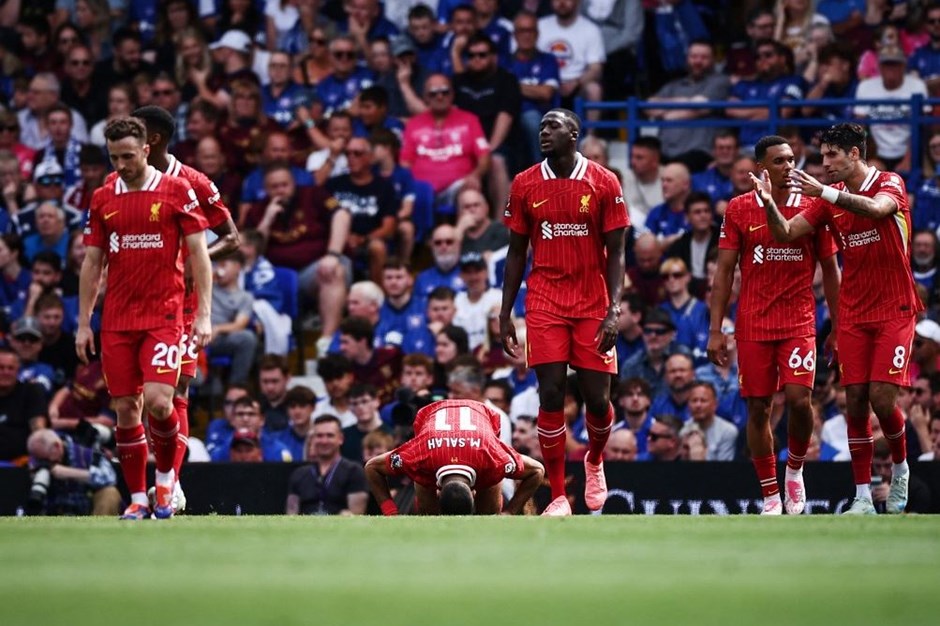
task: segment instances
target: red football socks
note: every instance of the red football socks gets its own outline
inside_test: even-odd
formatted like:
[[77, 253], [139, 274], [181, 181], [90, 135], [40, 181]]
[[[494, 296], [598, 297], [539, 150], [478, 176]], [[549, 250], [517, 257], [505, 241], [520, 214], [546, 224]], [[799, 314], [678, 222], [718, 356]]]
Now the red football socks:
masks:
[[899, 408], [895, 407], [891, 416], [885, 420], [881, 420], [881, 426], [891, 451], [892, 460], [895, 465], [906, 461], [906, 436], [904, 415]]
[[788, 438], [788, 452], [787, 465], [790, 469], [795, 471], [800, 470], [803, 466], [810, 440], [800, 440], [791, 435]]
[[551, 488], [551, 496], [553, 500], [558, 497], [566, 494], [565, 485], [565, 466], [566, 452], [565, 448], [566, 430], [563, 411], [546, 411], [540, 408], [537, 420], [539, 441]]
[[146, 467], [148, 455], [148, 448], [143, 425], [139, 423], [136, 427], [130, 428], [116, 427], [115, 436], [119, 460], [122, 473], [129, 491], [132, 495], [146, 492]]
[[156, 420], [151, 413], [149, 417], [153, 449], [156, 462], [156, 469], [160, 472], [169, 472], [173, 470], [177, 447], [179, 427], [177, 414], [175, 408], [166, 420], [160, 421]]
[[599, 417], [586, 411], [586, 423], [589, 440], [589, 446], [586, 458], [588, 462], [595, 466], [601, 463], [603, 459], [603, 452], [609, 437], [611, 429], [613, 423], [614, 413], [612, 405], [609, 402], [607, 410], [603, 417]]
[[751, 460], [753, 464], [761, 486], [762, 494], [765, 499], [773, 496], [779, 494], [779, 486], [776, 477], [776, 460], [773, 454], [762, 457], [756, 457]]
[[869, 485], [871, 481], [873, 450], [873, 442], [870, 418], [868, 414], [860, 417], [846, 416], [848, 441], [854, 480], [856, 485]]
[[188, 409], [188, 398], [179, 396], [175, 396], [173, 402], [175, 410], [178, 416], [179, 430], [177, 437], [177, 447], [173, 464], [173, 468], [178, 481], [181, 467], [184, 461], [188, 445], [189, 428]]

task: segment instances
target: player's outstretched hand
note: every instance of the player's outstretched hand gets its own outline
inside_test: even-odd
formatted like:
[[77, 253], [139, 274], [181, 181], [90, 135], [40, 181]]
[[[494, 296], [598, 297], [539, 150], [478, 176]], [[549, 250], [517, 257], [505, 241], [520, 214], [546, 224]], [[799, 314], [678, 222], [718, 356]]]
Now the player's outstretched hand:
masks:
[[760, 177], [755, 176], [753, 172], [749, 172], [749, 174], [754, 190], [765, 204], [772, 201], [771, 188], [771, 184], [768, 176], [766, 170], [762, 170]]
[[600, 324], [594, 338], [599, 353], [606, 355], [615, 346], [618, 332], [617, 323], [617, 315], [614, 313], [609, 313]]
[[820, 197], [825, 186], [819, 181], [812, 176], [801, 170], [795, 169], [790, 172], [790, 181], [789, 186], [793, 191], [814, 197]]
[[76, 353], [80, 361], [84, 364], [89, 363], [89, 354], [93, 355], [96, 354], [95, 349], [94, 336], [93, 332], [89, 326], [80, 326], [76, 332], [75, 343]]
[[707, 347], [707, 358], [714, 364], [720, 366], [725, 366], [728, 362], [729, 358], [727, 337], [720, 331], [710, 331]]
[[504, 352], [512, 358], [517, 358], [518, 347], [518, 343], [515, 326], [511, 318], [499, 316], [500, 335]]
[[211, 323], [208, 317], [197, 317], [193, 325], [193, 335], [197, 349], [200, 350], [208, 346], [212, 338], [212, 330]]

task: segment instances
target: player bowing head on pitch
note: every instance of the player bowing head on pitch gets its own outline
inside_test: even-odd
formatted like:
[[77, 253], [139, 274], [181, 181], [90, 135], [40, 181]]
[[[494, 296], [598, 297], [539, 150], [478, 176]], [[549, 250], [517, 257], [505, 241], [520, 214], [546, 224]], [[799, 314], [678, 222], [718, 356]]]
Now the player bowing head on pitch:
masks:
[[502, 511], [501, 483], [506, 478], [521, 481], [504, 512], [517, 515], [541, 483], [544, 476], [544, 469], [541, 463], [516, 451], [500, 440], [500, 416], [483, 403], [471, 400], [442, 400], [424, 407], [417, 412], [413, 425], [414, 437], [394, 450], [370, 459], [365, 466], [366, 476], [373, 494], [385, 515], [397, 515], [398, 509], [392, 498], [387, 480], [388, 476], [408, 476], [415, 483], [418, 506], [420, 514], [442, 514], [446, 515], [497, 514]]
[[104, 267], [109, 267], [101, 326], [102, 368], [117, 415], [116, 441], [122, 470], [132, 501], [122, 518], [140, 520], [151, 515], [146, 490], [147, 441], [141, 419], [141, 402], [150, 419], [153, 451], [156, 459], [156, 504], [151, 512], [160, 519], [173, 516], [171, 499], [175, 481], [173, 466], [177, 448], [179, 417], [172, 402], [179, 371], [184, 287], [183, 269], [178, 262], [182, 241], [190, 254], [193, 278], [199, 298], [192, 330], [198, 348], [204, 347], [210, 339], [211, 268], [203, 232], [208, 224], [197, 210], [198, 201], [190, 184], [184, 179], [167, 176], [148, 164], [147, 128], [139, 119], [126, 117], [113, 120], [105, 127], [108, 154], [117, 174], [94, 192], [83, 239], [87, 249], [80, 276], [78, 329], [76, 335], [76, 353], [84, 363], [95, 349], [90, 322]]
[[532, 272], [527, 280], [526, 321], [530, 341], [525, 345], [528, 364], [536, 370], [539, 398], [538, 433], [553, 498], [543, 515], [571, 515], [571, 509], [565, 489], [565, 449], [566, 429], [563, 411], [568, 367], [574, 367], [582, 396], [585, 400], [589, 448], [585, 460], [585, 503], [590, 510], [602, 509], [607, 493], [602, 456], [613, 421], [613, 409], [609, 397], [612, 376], [617, 373], [616, 341], [624, 276], [624, 234], [629, 221], [619, 181], [614, 174], [576, 151], [581, 128], [580, 118], [567, 109], [552, 109], [541, 118], [538, 142], [545, 159], [514, 177], [504, 217], [510, 233], [500, 320], [500, 332], [505, 352], [516, 358], [519, 347], [511, 314], [521, 283], [530, 243], [533, 251]]
[[[828, 230], [823, 229], [787, 244], [777, 244], [768, 228], [761, 194], [754, 192], [735, 197], [728, 205], [719, 240], [718, 268], [713, 283], [708, 355], [712, 362], [724, 367], [729, 361], [728, 338], [721, 331], [722, 319], [727, 315], [736, 265], [741, 267], [741, 286], [735, 330], [740, 388], [748, 406], [747, 440], [764, 498], [763, 515], [798, 514], [806, 507], [802, 467], [814, 426], [811, 398], [817, 360], [815, 330], [815, 301], [812, 286], [817, 260], [822, 264], [826, 295], [834, 321], [840, 274], [835, 254], [837, 249]], [[788, 218], [816, 204], [818, 200], [790, 189], [790, 177], [795, 161], [792, 148], [782, 136], [766, 136], [754, 146], [762, 180], [766, 181], [773, 200]], [[770, 418], [774, 394], [782, 388], [788, 412], [788, 454], [783, 503], [780, 498]]]

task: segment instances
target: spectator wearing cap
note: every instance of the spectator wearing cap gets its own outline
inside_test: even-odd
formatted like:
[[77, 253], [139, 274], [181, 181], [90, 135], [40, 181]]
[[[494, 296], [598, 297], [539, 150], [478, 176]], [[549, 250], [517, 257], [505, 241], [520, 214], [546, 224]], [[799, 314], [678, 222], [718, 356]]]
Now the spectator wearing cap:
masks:
[[[414, 42], [406, 34], [391, 38], [388, 44], [390, 58], [387, 68], [378, 67], [374, 59], [372, 65], [376, 73], [375, 86], [384, 88], [388, 95], [388, 112], [390, 117], [396, 120], [404, 120], [417, 111], [423, 110], [424, 106], [419, 95], [426, 78], [426, 68], [419, 62]], [[372, 43], [374, 53], [376, 45], [381, 45], [382, 39]]]
[[264, 461], [259, 438], [255, 432], [247, 428], [241, 428], [236, 430], [233, 434], [229, 449], [229, 461], [234, 462], [239, 462], [260, 463]]
[[[221, 75], [210, 76], [209, 69], [191, 70], [189, 76], [198, 92], [197, 96], [220, 110], [227, 110], [231, 101], [230, 88], [231, 83], [239, 79], [258, 80], [252, 71], [252, 41], [245, 32], [238, 30], [228, 30], [219, 39], [209, 45], [212, 59], [221, 69]], [[266, 66], [263, 72], [267, 73]]]
[[372, 142], [364, 137], [352, 137], [346, 145], [345, 152], [350, 173], [330, 178], [325, 185], [341, 208], [347, 210], [352, 219], [345, 254], [352, 259], [356, 266], [366, 265], [369, 277], [375, 282], [381, 282], [382, 273], [390, 242], [397, 232], [397, 216], [399, 204], [394, 188], [389, 180], [376, 175], [373, 170]]
[[927, 87], [923, 80], [915, 75], [907, 72], [907, 57], [901, 48], [895, 45], [886, 45], [881, 48], [878, 57], [879, 75], [860, 82], [855, 93], [855, 98], [859, 100], [894, 100], [899, 102], [895, 105], [889, 104], [870, 105], [866, 104], [855, 105], [854, 115], [869, 122], [871, 135], [874, 140], [878, 157], [883, 163], [886, 170], [908, 172], [911, 167], [910, 141], [911, 129], [909, 125], [895, 123], [878, 124], [876, 120], [891, 118], [906, 118], [911, 115], [910, 98], [915, 95], [927, 96]]
[[309, 387], [298, 385], [288, 390], [284, 403], [286, 407], [289, 419], [288, 427], [277, 434], [280, 440], [291, 453], [292, 457], [298, 460], [304, 458], [304, 444], [312, 430], [314, 408], [317, 403], [316, 395]]
[[39, 361], [39, 355], [42, 349], [42, 332], [38, 322], [35, 317], [24, 317], [15, 321], [10, 328], [9, 339], [10, 346], [19, 357], [20, 366], [17, 378], [21, 383], [35, 383], [41, 387], [47, 400], [51, 397], [55, 375], [54, 369], [48, 364]]
[[67, 229], [72, 230], [80, 227], [84, 218], [82, 212], [67, 204], [64, 200], [64, 191], [65, 179], [63, 171], [58, 162], [53, 159], [39, 162], [34, 169], [33, 178], [35, 193], [35, 198], [11, 216], [11, 230], [23, 238], [36, 231], [36, 210], [42, 203], [50, 202], [62, 208], [65, 214]]
[[460, 276], [467, 290], [457, 294], [455, 301], [456, 311], [453, 323], [463, 328], [468, 334], [470, 352], [474, 351], [482, 345], [487, 336], [487, 325], [492, 311], [500, 309], [502, 294], [500, 289], [489, 287], [487, 264], [481, 253], [471, 252], [461, 256], [460, 265]]
[[286, 515], [361, 515], [365, 513], [368, 501], [368, 486], [362, 464], [342, 457], [339, 452], [344, 443], [344, 435], [336, 416], [324, 415], [315, 419], [311, 435], [307, 441], [305, 458], [311, 463], [296, 469], [289, 478], [286, 506]]
[[619, 376], [623, 379], [636, 377], [645, 380], [651, 387], [654, 396], [666, 388], [663, 378], [666, 359], [672, 351], [676, 333], [676, 327], [670, 314], [661, 308], [648, 311], [643, 321], [643, 350], [638, 352], [624, 363]]
[[80, 180], [66, 189], [64, 195], [64, 203], [80, 211], [84, 212], [89, 209], [92, 196], [95, 190], [102, 186], [108, 172], [108, 161], [103, 150], [97, 146], [90, 144], [83, 144], [79, 151], [79, 160]]
[[265, 416], [258, 401], [249, 396], [244, 396], [237, 399], [234, 404], [231, 437], [227, 442], [221, 441], [212, 448], [211, 457], [212, 462], [222, 462], [236, 459], [230, 457], [230, 451], [235, 442], [241, 439], [252, 439], [259, 448], [262, 459], [267, 462], [290, 462], [294, 460], [290, 453], [277, 436], [264, 430], [265, 422]]
[[[61, 87], [58, 79], [53, 73], [41, 73], [34, 76], [30, 81], [27, 96], [26, 107], [19, 111], [18, 116], [22, 143], [34, 150], [39, 150], [46, 147], [49, 137], [46, 127], [46, 114], [59, 100]], [[88, 141], [88, 134], [87, 125], [81, 115], [73, 111], [73, 118], [72, 131], [74, 138], [80, 142]]]
[[930, 319], [922, 319], [915, 327], [915, 335], [911, 358], [911, 379], [913, 380], [919, 377], [930, 377], [938, 371], [938, 357], [940, 357], [940, 324]]
[[705, 349], [707, 345], [709, 322], [709, 311], [705, 303], [690, 294], [691, 275], [684, 261], [676, 257], [666, 258], [659, 268], [664, 281], [666, 300], [659, 307], [670, 314], [677, 331], [676, 342], [690, 351], [697, 365], [705, 363], [707, 358]]
[[23, 240], [24, 253], [28, 261], [32, 262], [39, 252], [53, 252], [63, 259], [68, 255], [69, 233], [66, 227], [64, 210], [51, 201], [47, 201], [39, 204], [35, 210], [35, 219], [36, 227], [35, 232], [28, 234]]
[[489, 261], [495, 251], [508, 246], [509, 242], [509, 231], [503, 223], [492, 219], [490, 213], [490, 206], [486, 198], [480, 191], [473, 189], [463, 189], [456, 197], [457, 220], [456, 229], [461, 243], [460, 247], [461, 255], [472, 253], [480, 254], [485, 261]]

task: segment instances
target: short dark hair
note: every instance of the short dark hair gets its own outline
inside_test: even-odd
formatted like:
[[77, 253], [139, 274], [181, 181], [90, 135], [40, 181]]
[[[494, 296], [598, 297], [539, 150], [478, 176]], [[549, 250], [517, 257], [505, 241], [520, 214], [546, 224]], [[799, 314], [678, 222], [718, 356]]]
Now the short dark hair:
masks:
[[850, 152], [853, 147], [858, 149], [861, 159], [865, 160], [867, 151], [867, 132], [861, 125], [854, 123], [839, 123], [822, 132], [820, 139], [820, 145], [827, 144], [840, 149], [846, 153]]
[[286, 356], [277, 354], [270, 353], [262, 356], [260, 360], [259, 359], [258, 371], [276, 369], [280, 370], [283, 374], [288, 375], [290, 370], [288, 360]]
[[64, 311], [64, 304], [62, 299], [56, 292], [48, 292], [39, 296], [35, 302], [34, 309], [37, 315], [44, 310], [57, 308]]
[[118, 48], [124, 41], [133, 40], [139, 42], [143, 41], [140, 35], [136, 30], [129, 27], [122, 27], [117, 29], [112, 36], [112, 44], [114, 48]]
[[474, 500], [472, 491], [468, 483], [456, 478], [445, 481], [440, 490], [439, 502], [441, 515], [472, 515], [474, 512]]
[[467, 331], [461, 327], [451, 324], [445, 327], [437, 334], [442, 334], [456, 344], [458, 355], [466, 354], [469, 353], [469, 337]]
[[63, 266], [62, 257], [56, 252], [48, 250], [44, 250], [35, 254], [29, 267], [35, 267], [36, 264], [45, 264], [53, 267], [57, 271], [61, 271]]
[[428, 296], [427, 300], [447, 300], [454, 301], [456, 297], [456, 292], [448, 286], [438, 286], [433, 289]]
[[416, 353], [408, 354], [403, 357], [402, 364], [403, 367], [419, 367], [424, 369], [429, 375], [433, 375], [433, 360], [427, 355], [423, 353], [417, 352]]
[[671, 414], [662, 414], [654, 416], [654, 420], [664, 425], [673, 431], [674, 436], [678, 437], [678, 435], [684, 424], [683, 420], [675, 415]]
[[652, 388], [648, 381], [639, 377], [631, 377], [620, 382], [617, 386], [617, 396], [621, 397], [625, 395], [630, 391], [637, 388], [641, 393], [643, 395], [652, 400]]
[[43, 116], [47, 120], [53, 113], [64, 113], [68, 117], [70, 122], [74, 123], [73, 113], [70, 107], [61, 102], [57, 102], [47, 109]]
[[260, 402], [249, 395], [237, 399], [233, 404], [234, 408], [243, 407], [250, 407], [248, 408], [257, 409], [263, 416], [263, 411], [261, 411], [261, 407]]
[[788, 140], [779, 135], [769, 135], [760, 138], [755, 145], [754, 150], [755, 157], [758, 162], [762, 161], [765, 156], [768, 149], [775, 146], [788, 144]]
[[259, 256], [264, 254], [266, 249], [266, 244], [264, 236], [260, 232], [255, 229], [246, 229], [239, 232], [241, 243], [246, 243], [253, 246], [257, 249]]
[[711, 197], [708, 193], [700, 191], [691, 191], [688, 195], [684, 203], [684, 209], [687, 213], [693, 205], [701, 203], [707, 203], [710, 209], [714, 212], [714, 208]]
[[313, 425], [315, 426], [328, 423], [334, 423], [342, 432], [342, 423], [340, 419], [336, 416], [331, 414], [324, 414], [317, 417], [313, 420]]
[[492, 379], [485, 383], [484, 390], [488, 388], [496, 388], [503, 391], [507, 400], [511, 400], [513, 397], [513, 390], [508, 380], [504, 378]]
[[662, 145], [660, 140], [658, 137], [648, 136], [641, 136], [632, 141], [632, 148], [640, 147], [650, 149], [660, 154], [662, 150]]
[[360, 103], [365, 102], [370, 102], [380, 107], [388, 107], [389, 98], [388, 91], [383, 87], [379, 85], [373, 85], [359, 91], [359, 99]]
[[694, 380], [689, 387], [690, 391], [697, 388], [704, 388], [710, 391], [714, 399], [718, 398], [717, 390], [715, 386], [712, 382], [703, 380]]
[[132, 112], [132, 116], [142, 120], [147, 128], [148, 133], [159, 133], [165, 142], [169, 142], [172, 138], [176, 130], [176, 122], [173, 116], [167, 111], [159, 106], [152, 105], [148, 105], [136, 109]]
[[274, 161], [264, 166], [263, 171], [263, 178], [266, 179], [271, 173], [279, 171], [287, 171], [293, 178], [293, 174], [290, 162], [278, 160], [279, 161]]
[[341, 354], [329, 353], [317, 360], [317, 374], [325, 381], [331, 381], [336, 380], [352, 372], [353, 367], [351, 361], [345, 356]]
[[371, 346], [374, 340], [374, 326], [368, 319], [356, 316], [352, 316], [347, 318], [341, 322], [339, 329], [341, 335], [348, 335], [357, 341], [365, 341]]
[[426, 4], [420, 3], [413, 6], [409, 11], [407, 17], [408, 20], [426, 18], [436, 22], [436, 17], [434, 11]]
[[370, 140], [373, 145], [379, 145], [389, 147], [393, 152], [397, 161], [397, 158], [401, 148], [401, 142], [397, 135], [391, 130], [384, 128], [379, 128], [370, 133]]
[[200, 99], [196, 99], [191, 105], [187, 113], [187, 120], [195, 113], [200, 113], [209, 123], [217, 123], [220, 119], [221, 114], [219, 109], [208, 101]]
[[138, 140], [143, 144], [146, 144], [147, 134], [147, 130], [144, 124], [140, 119], [132, 117], [121, 117], [111, 120], [105, 127], [104, 134], [107, 141], [117, 141], [128, 137], [132, 137]]
[[367, 383], [357, 383], [352, 386], [349, 393], [349, 399], [356, 398], [365, 396], [369, 396], [373, 398], [378, 398], [378, 393], [377, 389], [374, 385]]
[[411, 266], [409, 262], [398, 256], [393, 255], [387, 258], [383, 265], [383, 270], [390, 269], [402, 269], [411, 272]]
[[285, 396], [284, 403], [285, 407], [296, 406], [314, 406], [316, 403], [316, 394], [308, 387], [302, 385], [298, 385], [288, 390]]
[[487, 46], [487, 49], [490, 54], [494, 54], [498, 51], [495, 42], [490, 37], [490, 36], [483, 32], [478, 30], [470, 36], [464, 49], [468, 51], [471, 46], [483, 44]]

